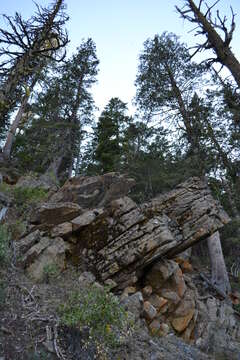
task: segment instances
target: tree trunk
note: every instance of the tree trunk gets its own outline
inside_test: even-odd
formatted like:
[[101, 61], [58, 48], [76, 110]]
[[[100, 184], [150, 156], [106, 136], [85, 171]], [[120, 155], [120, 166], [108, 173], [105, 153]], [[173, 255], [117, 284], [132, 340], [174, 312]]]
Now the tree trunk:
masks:
[[57, 179], [58, 177], [58, 172], [60, 167], [63, 160], [63, 156], [61, 155], [57, 157], [53, 160], [53, 161], [49, 166], [46, 172], [47, 173], [52, 173]]
[[207, 241], [208, 245], [209, 253], [211, 264], [212, 279], [212, 283], [224, 293], [226, 294], [230, 292], [231, 288], [227, 271], [225, 264], [220, 238], [219, 232], [218, 231], [208, 237]]
[[12, 147], [14, 140], [17, 128], [18, 128], [25, 110], [30, 96], [33, 90], [33, 89], [37, 82], [38, 78], [38, 74], [41, 70], [41, 66], [39, 66], [39, 70], [38, 71], [34, 77], [30, 86], [26, 91], [26, 93], [23, 98], [21, 105], [13, 122], [8, 133], [6, 141], [2, 151], [3, 159], [7, 162], [10, 158]]
[[75, 176], [79, 175], [80, 174], [80, 170], [81, 156], [80, 152], [81, 144], [79, 147], [79, 151], [77, 156], [75, 170]]
[[24, 71], [24, 67], [29, 65], [27, 61], [28, 52], [27, 54], [23, 54], [16, 62], [15, 66], [14, 67], [10, 72], [9, 76], [8, 76], [6, 81], [2, 84], [0, 91], [0, 105], [1, 103], [0, 112], [0, 116], [2, 119], [5, 118], [14, 107], [19, 99], [15, 99], [14, 96], [16, 89], [22, 78], [22, 74]]
[[11, 151], [17, 129], [19, 125], [26, 107], [30, 94], [28, 94], [24, 96], [24, 97], [21, 105], [14, 120], [8, 133], [6, 141], [2, 151], [2, 154], [5, 161], [8, 161], [10, 158]]
[[171, 82], [172, 90], [177, 101], [179, 107], [179, 111], [182, 117], [185, 128], [188, 141], [191, 145], [194, 151], [197, 145], [195, 139], [193, 139], [192, 129], [191, 122], [188, 111], [187, 110], [185, 106], [184, 100], [183, 100], [181, 92], [176, 82], [173, 74], [170, 68], [168, 66], [167, 68], [168, 74]]
[[61, 155], [57, 156], [56, 156], [51, 163], [46, 171], [42, 176], [41, 174], [41, 179], [50, 185], [58, 185], [59, 183], [59, 169], [61, 165], [63, 160], [63, 156]]

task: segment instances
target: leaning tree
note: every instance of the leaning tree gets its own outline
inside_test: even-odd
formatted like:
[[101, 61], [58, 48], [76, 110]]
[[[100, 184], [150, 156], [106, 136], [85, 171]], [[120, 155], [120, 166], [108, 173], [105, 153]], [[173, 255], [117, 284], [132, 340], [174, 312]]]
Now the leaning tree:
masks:
[[[206, 37], [205, 42], [195, 45], [195, 50], [192, 56], [201, 51], [206, 50], [213, 50], [216, 55], [214, 58], [207, 59], [207, 63], [210, 65], [217, 62], [227, 67], [233, 76], [239, 88], [240, 86], [240, 64], [231, 49], [230, 45], [232, 41], [234, 31], [236, 26], [235, 21], [235, 15], [231, 7], [232, 18], [231, 19], [231, 23], [229, 27], [227, 25], [227, 17], [225, 16], [221, 17], [218, 9], [216, 14], [213, 18], [212, 10], [219, 1], [216, 1], [212, 6], [208, 6], [207, 1], [200, 0], [198, 6], [197, 6], [193, 0], [185, 0], [185, 5], [181, 10], [177, 5], [176, 8], [182, 17], [182, 18], [187, 20], [196, 25], [196, 35], [202, 35]], [[205, 9], [203, 9], [203, 5], [205, 5]], [[220, 35], [222, 32], [223, 36]]]
[[25, 88], [34, 82], [37, 75], [46, 65], [49, 60], [61, 61], [66, 53], [58, 50], [64, 49], [69, 40], [66, 32], [64, 26], [68, 18], [65, 13], [63, 4], [65, 0], [56, 0], [53, 6], [46, 8], [41, 7], [37, 5], [37, 11], [30, 19], [26, 20], [17, 12], [14, 17], [3, 14], [4, 19], [7, 23], [6, 29], [0, 28], [0, 100], [0, 127], [3, 128], [10, 114], [23, 96], [23, 102], [25, 102], [26, 94], [22, 94]]

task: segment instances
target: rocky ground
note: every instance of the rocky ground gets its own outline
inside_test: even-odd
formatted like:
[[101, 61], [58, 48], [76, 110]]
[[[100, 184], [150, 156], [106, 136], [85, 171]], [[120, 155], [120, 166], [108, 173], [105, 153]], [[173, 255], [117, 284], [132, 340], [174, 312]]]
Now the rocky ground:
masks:
[[[5, 301], [1, 305], [0, 336], [0, 358], [5, 360], [46, 359], [124, 359], [128, 360], [169, 359], [195, 360], [208, 359], [239, 359], [240, 354], [238, 344], [231, 336], [231, 331], [236, 327], [237, 321], [230, 305], [221, 301], [212, 289], [201, 290], [205, 295], [199, 296], [198, 301], [203, 308], [206, 303], [205, 312], [209, 319], [205, 318], [202, 341], [185, 341], [177, 337], [175, 332], [164, 315], [164, 311], [159, 311], [157, 302], [163, 298], [151, 295], [150, 285], [144, 287], [140, 293], [139, 289], [127, 288], [120, 296], [121, 304], [131, 313], [134, 320], [134, 330], [116, 350], [106, 349], [98, 350], [94, 343], [84, 346], [86, 339], [83, 333], [70, 327], [60, 325], [57, 310], [60, 304], [65, 303], [74, 289], [83, 290], [85, 286], [92, 286], [92, 281], [90, 273], [83, 273], [74, 268], [70, 267], [60, 274], [41, 283], [32, 282], [20, 269], [12, 269], [6, 273], [0, 271], [5, 283]], [[202, 289], [206, 286], [194, 270], [191, 275]], [[186, 308], [186, 300], [179, 305]], [[175, 326], [180, 326], [181, 321], [175, 322]], [[154, 314], [154, 309], [158, 309], [158, 315]], [[160, 304], [162, 309], [166, 306], [166, 300], [164, 305]], [[216, 314], [222, 311], [221, 317]], [[225, 307], [225, 314], [222, 313]]]
[[[58, 306], [66, 301], [68, 297], [74, 289], [81, 289], [86, 285], [79, 280], [79, 273], [74, 269], [69, 269], [55, 278], [51, 279], [49, 283], [45, 283], [37, 284], [31, 281], [18, 269], [13, 269], [7, 274], [1, 274], [6, 285], [5, 290], [5, 301], [1, 305], [0, 336], [0, 353], [1, 359], [7, 360], [44, 359], [118, 359], [174, 359], [177, 353], [180, 359], [205, 359], [212, 358], [203, 354], [195, 348], [179, 340], [172, 334], [162, 338], [150, 336], [146, 326], [140, 322], [141, 304], [136, 302], [136, 295], [130, 295], [128, 301], [128, 306], [136, 317], [135, 322], [139, 323], [131, 338], [127, 339], [118, 349], [112, 352], [107, 352], [109, 357], [103, 354], [99, 354], [94, 345], [90, 346], [85, 351], [83, 346], [79, 348], [80, 339], [84, 338], [83, 334], [74, 332], [73, 329], [59, 325], [59, 319], [57, 315], [57, 310]], [[74, 346], [74, 337], [77, 338], [78, 346]], [[54, 329], [58, 330], [54, 335]], [[48, 333], [53, 333], [50, 337]]]

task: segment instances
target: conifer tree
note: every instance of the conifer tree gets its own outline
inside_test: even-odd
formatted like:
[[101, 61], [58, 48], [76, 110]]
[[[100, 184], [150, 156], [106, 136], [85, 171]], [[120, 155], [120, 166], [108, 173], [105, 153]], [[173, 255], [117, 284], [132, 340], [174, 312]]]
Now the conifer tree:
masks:
[[144, 44], [144, 49], [140, 56], [140, 62], [136, 82], [137, 91], [136, 100], [139, 109], [145, 113], [147, 117], [152, 117], [157, 114], [162, 118], [167, 112], [168, 124], [174, 120], [174, 126], [185, 133], [190, 152], [194, 152], [197, 146], [196, 132], [194, 130], [194, 125], [188, 109], [191, 102], [191, 96], [200, 81], [202, 73], [202, 68], [196, 64], [190, 61], [189, 53], [185, 45], [179, 42], [177, 36], [171, 33], [164, 33], [160, 36], [156, 34], [153, 39], [148, 39]]
[[[96, 50], [94, 42], [90, 39], [82, 42], [82, 43], [75, 54], [59, 68], [53, 69], [48, 78], [43, 83], [43, 87], [41, 92], [36, 94], [36, 98], [31, 107], [31, 118], [20, 134], [17, 137], [13, 156], [18, 158], [22, 167], [27, 166], [32, 170], [43, 173], [48, 172], [54, 173], [56, 178], [66, 178], [70, 176], [75, 167], [78, 155], [80, 150], [79, 147], [84, 135], [84, 126], [93, 121], [94, 102], [90, 90], [92, 85], [96, 80], [99, 62], [96, 56]], [[31, 151], [33, 146], [35, 146], [35, 152]]]
[[94, 157], [100, 172], [118, 171], [122, 168], [123, 164], [123, 137], [124, 131], [127, 127], [131, 121], [130, 117], [126, 115], [127, 105], [118, 98], [112, 98], [106, 106], [100, 116], [97, 125], [95, 135], [95, 140], [96, 148]]

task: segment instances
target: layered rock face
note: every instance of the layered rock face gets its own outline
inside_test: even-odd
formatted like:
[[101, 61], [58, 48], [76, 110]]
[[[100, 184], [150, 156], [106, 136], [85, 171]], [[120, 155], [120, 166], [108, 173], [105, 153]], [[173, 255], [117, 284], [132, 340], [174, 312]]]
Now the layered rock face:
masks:
[[[156, 198], [149, 203], [139, 206], [126, 195], [134, 184], [134, 180], [112, 173], [103, 176], [89, 177], [80, 177], [71, 179], [67, 183], [33, 214], [31, 232], [39, 230], [42, 237], [48, 237], [54, 239], [62, 239], [66, 245], [65, 247], [75, 259], [83, 256], [91, 268], [102, 281], [112, 279], [118, 288], [124, 288], [137, 282], [147, 267], [163, 259], [170, 258], [190, 247], [195, 243], [207, 237], [216, 231], [230, 220], [221, 207], [213, 198], [206, 184], [197, 178], [192, 178], [180, 185], [174, 190]], [[23, 238], [15, 244], [18, 249], [24, 248], [25, 252], [25, 263], [28, 267], [33, 259], [31, 247], [37, 246], [38, 241], [28, 243], [32, 246], [26, 247], [27, 239]], [[47, 251], [45, 246], [43, 251]], [[51, 240], [55, 242], [59, 240]]]

